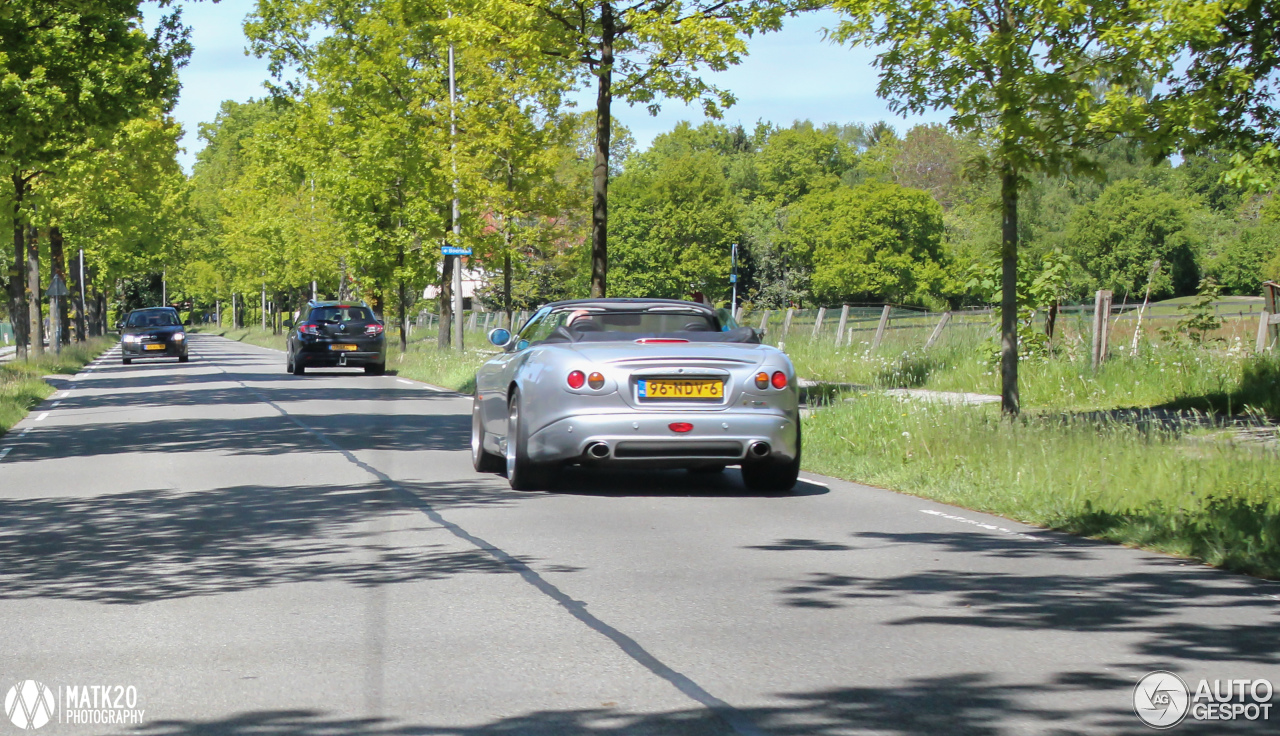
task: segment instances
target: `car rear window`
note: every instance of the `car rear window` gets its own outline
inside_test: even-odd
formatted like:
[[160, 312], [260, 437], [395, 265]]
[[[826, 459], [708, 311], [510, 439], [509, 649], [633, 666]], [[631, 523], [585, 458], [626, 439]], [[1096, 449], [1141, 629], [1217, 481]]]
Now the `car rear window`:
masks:
[[589, 331], [650, 334], [687, 331], [714, 332], [718, 329], [711, 316], [697, 312], [661, 311], [620, 311], [590, 312], [570, 312], [565, 325], [580, 332]]
[[372, 311], [368, 308], [356, 306], [330, 306], [314, 308], [308, 318], [313, 321], [346, 322], [370, 322], [375, 321]]
[[127, 323], [127, 327], [152, 327], [175, 326], [180, 324], [179, 320], [173, 312], [166, 311], [140, 312], [134, 312], [130, 314]]

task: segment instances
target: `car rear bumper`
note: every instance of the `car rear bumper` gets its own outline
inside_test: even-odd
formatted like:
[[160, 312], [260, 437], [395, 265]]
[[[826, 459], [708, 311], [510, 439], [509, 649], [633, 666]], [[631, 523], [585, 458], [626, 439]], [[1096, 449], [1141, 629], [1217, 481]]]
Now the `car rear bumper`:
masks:
[[[530, 460], [540, 463], [570, 463], [656, 467], [693, 467], [701, 465], [772, 461], [788, 462], [797, 456], [798, 417], [771, 411], [730, 411], [714, 413], [673, 411], [660, 413], [579, 415], [559, 420], [530, 435], [527, 450]], [[668, 426], [674, 423], [686, 423], [694, 426], [689, 432], [677, 433]]]
[[304, 366], [311, 367], [327, 367], [360, 366], [385, 363], [385, 352], [377, 350], [345, 351], [330, 351], [327, 345], [301, 349], [295, 355], [294, 360]]

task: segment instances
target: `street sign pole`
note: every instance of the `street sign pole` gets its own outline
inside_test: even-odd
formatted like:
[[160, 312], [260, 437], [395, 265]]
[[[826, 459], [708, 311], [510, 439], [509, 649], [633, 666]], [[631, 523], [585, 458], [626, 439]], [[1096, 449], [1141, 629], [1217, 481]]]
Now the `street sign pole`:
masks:
[[[456, 349], [460, 351], [464, 351], [462, 316], [463, 299], [461, 292], [461, 255], [454, 254], [452, 285], [453, 297], [453, 322]], [[454, 54], [454, 47], [452, 43], [448, 46], [448, 67], [449, 81], [451, 150], [456, 146], [456, 88]], [[460, 242], [460, 208], [457, 194], [458, 186], [456, 156], [452, 160], [453, 176], [452, 227], [455, 245]], [[449, 18], [453, 12], [449, 9]]]
[[733, 243], [731, 249], [731, 275], [730, 279], [732, 286], [732, 298], [730, 308], [731, 314], [736, 314], [737, 306], [736, 291], [737, 293], [737, 244]]
[[46, 294], [50, 299], [50, 322], [52, 329], [51, 342], [54, 346], [57, 354], [61, 353], [61, 338], [63, 327], [60, 310], [60, 299], [69, 295], [69, 291], [61, 274], [55, 273]]
[[79, 282], [80, 318], [77, 323], [80, 332], [78, 341], [83, 342], [87, 339], [87, 334], [88, 315], [86, 306], [85, 295], [87, 288], [85, 279], [84, 251], [82, 247], [79, 251]]

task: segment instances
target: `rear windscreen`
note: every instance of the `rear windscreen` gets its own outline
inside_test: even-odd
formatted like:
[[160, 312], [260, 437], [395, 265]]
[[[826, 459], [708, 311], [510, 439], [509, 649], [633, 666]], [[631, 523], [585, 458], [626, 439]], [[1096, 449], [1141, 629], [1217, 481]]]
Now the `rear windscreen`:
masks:
[[648, 334], [687, 331], [715, 332], [719, 329], [711, 316], [702, 313], [665, 311], [639, 311], [633, 312], [609, 311], [607, 312], [588, 312], [570, 313], [571, 318], [566, 325], [581, 332], [587, 331], [638, 333]]
[[371, 310], [365, 307], [349, 306], [335, 306], [333, 307], [317, 307], [310, 313], [310, 319], [314, 321], [345, 322], [370, 322], [375, 321]]

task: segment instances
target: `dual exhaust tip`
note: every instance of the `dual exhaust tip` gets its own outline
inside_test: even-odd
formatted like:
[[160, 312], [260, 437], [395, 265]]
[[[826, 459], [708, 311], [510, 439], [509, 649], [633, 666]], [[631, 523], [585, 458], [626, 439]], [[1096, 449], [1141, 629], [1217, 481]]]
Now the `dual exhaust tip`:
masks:
[[[607, 443], [603, 442], [593, 442], [585, 449], [585, 455], [591, 459], [600, 460], [606, 459], [610, 457], [611, 451]], [[771, 453], [771, 446], [766, 442], [758, 441], [750, 444], [748, 448], [748, 456], [753, 459], [763, 459], [768, 457]]]

